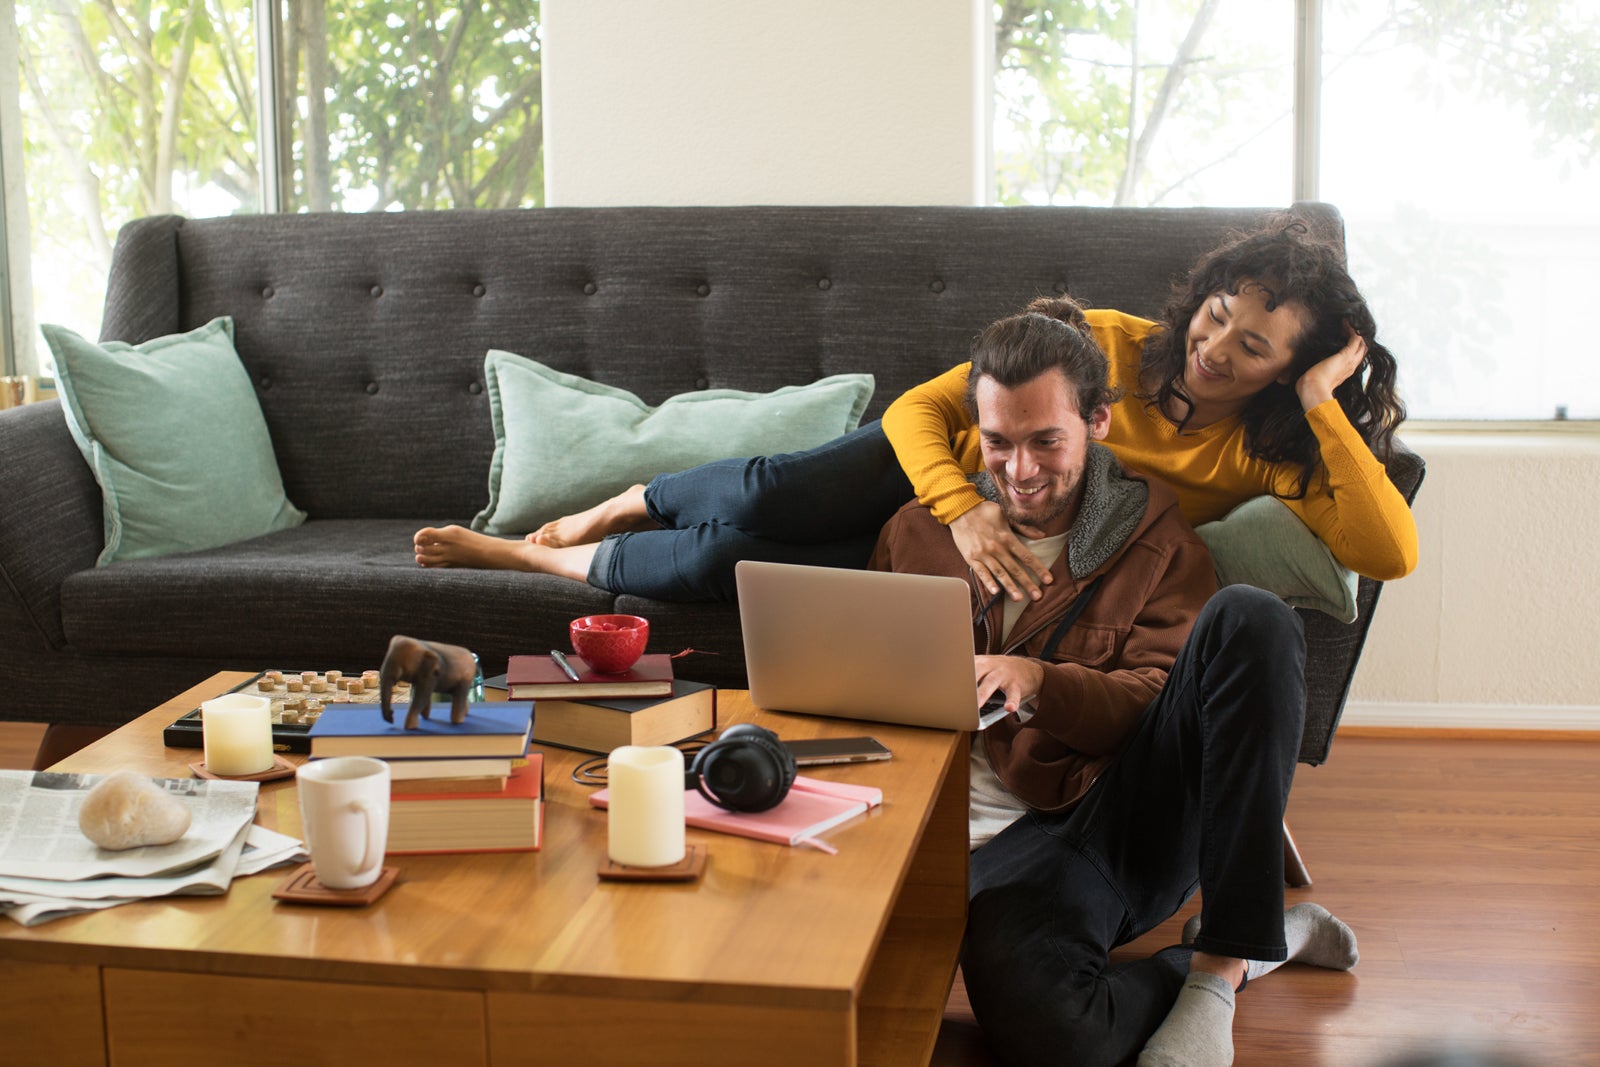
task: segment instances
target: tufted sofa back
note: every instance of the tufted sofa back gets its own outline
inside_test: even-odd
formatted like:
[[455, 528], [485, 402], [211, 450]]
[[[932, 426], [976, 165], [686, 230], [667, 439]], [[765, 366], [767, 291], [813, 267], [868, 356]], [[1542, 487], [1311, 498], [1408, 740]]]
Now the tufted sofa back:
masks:
[[[902, 208], [717, 207], [713, 208], [616, 208], [246, 216], [198, 220], [164, 216], [135, 220], [118, 234], [101, 337], [132, 342], [196, 327], [221, 314], [234, 317], [238, 352], [257, 388], [290, 499], [316, 518], [468, 517], [484, 505], [493, 440], [482, 362], [489, 347], [508, 350], [568, 372], [632, 390], [653, 405], [678, 392], [721, 387], [763, 391], [843, 372], [871, 372], [878, 382], [868, 418], [876, 418], [897, 394], [965, 359], [970, 341], [983, 326], [1037, 296], [1069, 291], [1087, 303], [1154, 317], [1192, 261], [1231, 231], [1263, 221], [1258, 209]], [[1326, 204], [1295, 207], [1318, 227], [1340, 234], [1339, 215]]]

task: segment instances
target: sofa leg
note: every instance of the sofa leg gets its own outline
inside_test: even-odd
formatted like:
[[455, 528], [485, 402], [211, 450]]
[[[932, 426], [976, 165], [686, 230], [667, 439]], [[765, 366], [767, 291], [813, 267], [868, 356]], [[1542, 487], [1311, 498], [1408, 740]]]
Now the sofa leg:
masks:
[[32, 770], [43, 770], [114, 731], [115, 727], [61, 724], [49, 724], [40, 740], [34, 758]]
[[1312, 884], [1310, 876], [1304, 864], [1286, 821], [1283, 823], [1284, 869], [1284, 881], [1287, 886], [1293, 888], [1303, 888]]

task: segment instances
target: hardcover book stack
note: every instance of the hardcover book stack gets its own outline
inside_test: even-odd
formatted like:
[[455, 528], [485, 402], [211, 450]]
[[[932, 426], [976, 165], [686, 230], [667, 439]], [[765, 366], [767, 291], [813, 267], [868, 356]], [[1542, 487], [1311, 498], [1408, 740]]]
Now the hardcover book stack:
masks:
[[388, 851], [393, 854], [538, 849], [542, 838], [543, 756], [528, 750], [532, 710], [527, 702], [482, 702], [471, 704], [465, 721], [452, 725], [447, 704], [433, 708], [433, 718], [420, 720], [418, 730], [405, 730], [403, 711], [397, 709], [394, 723], [384, 722], [378, 705], [346, 705], [324, 713], [308, 733], [312, 759], [347, 754], [385, 759], [391, 770], [391, 797]]
[[391, 795], [388, 853], [395, 854], [538, 850], [542, 842], [543, 790], [543, 754], [531, 751], [513, 767], [501, 788], [486, 791], [429, 793], [398, 790]]
[[664, 654], [645, 654], [629, 671], [618, 674], [601, 674], [592, 670], [579, 655], [566, 657], [579, 679], [573, 681], [550, 656], [510, 656], [506, 679], [506, 688], [512, 698], [534, 700], [533, 742], [604, 754], [621, 745], [667, 745], [716, 729], [716, 692], [711, 685], [675, 678], [670, 657]]

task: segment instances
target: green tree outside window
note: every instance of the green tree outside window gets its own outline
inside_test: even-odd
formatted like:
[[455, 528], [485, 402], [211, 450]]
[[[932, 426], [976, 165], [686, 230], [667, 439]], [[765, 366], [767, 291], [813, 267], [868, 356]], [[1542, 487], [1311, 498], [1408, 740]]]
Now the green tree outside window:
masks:
[[[221, 0], [17, 0], [23, 130], [37, 318], [94, 333], [116, 230], [132, 218], [168, 212], [202, 216], [261, 211], [256, 23], [250, 5]], [[283, 0], [279, 80], [288, 144], [286, 199], [289, 210], [395, 210], [543, 206], [539, 0], [439, 4], [423, 0]]]

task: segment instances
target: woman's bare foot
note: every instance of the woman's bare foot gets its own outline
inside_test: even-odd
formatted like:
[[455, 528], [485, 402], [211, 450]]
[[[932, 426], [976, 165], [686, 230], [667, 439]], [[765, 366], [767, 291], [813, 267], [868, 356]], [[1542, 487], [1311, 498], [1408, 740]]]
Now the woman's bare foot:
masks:
[[425, 527], [414, 534], [414, 552], [417, 563], [424, 567], [460, 567], [488, 569], [536, 570], [527, 550], [531, 547], [524, 540], [511, 540], [481, 533], [456, 525], [441, 528]]
[[594, 544], [611, 534], [656, 528], [656, 524], [649, 518], [644, 499], [645, 485], [636, 484], [623, 492], [584, 511], [557, 519], [545, 524], [524, 539], [530, 543], [555, 548]]
[[455, 525], [442, 528], [423, 528], [414, 535], [414, 552], [417, 563], [424, 567], [461, 567], [485, 569], [507, 569], [549, 574], [585, 582], [595, 551], [594, 544], [553, 548], [523, 540], [511, 540], [481, 533]]

